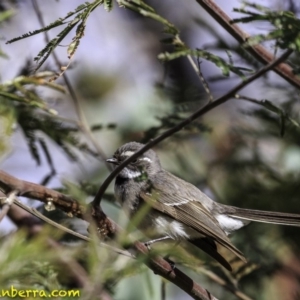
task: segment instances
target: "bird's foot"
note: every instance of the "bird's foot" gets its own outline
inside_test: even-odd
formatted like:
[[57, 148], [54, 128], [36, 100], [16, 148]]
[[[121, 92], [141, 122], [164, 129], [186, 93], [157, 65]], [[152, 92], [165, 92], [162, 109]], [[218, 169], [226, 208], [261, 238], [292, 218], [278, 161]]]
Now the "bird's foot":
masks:
[[173, 261], [167, 256], [163, 258], [165, 259], [163, 260], [165, 260], [169, 263], [171, 268], [173, 269], [171, 270], [174, 270], [176, 266], [174, 261]]

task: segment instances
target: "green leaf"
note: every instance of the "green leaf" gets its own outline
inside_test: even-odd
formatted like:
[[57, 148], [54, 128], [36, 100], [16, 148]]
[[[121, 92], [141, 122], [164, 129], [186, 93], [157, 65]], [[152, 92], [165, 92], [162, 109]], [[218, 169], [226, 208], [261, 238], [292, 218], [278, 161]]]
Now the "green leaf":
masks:
[[294, 13], [290, 11], [273, 11], [268, 8], [258, 5], [247, 2], [245, 2], [243, 6], [249, 7], [257, 11], [255, 12], [251, 11], [244, 8], [238, 9], [234, 9], [234, 11], [248, 15], [247, 17], [240, 18], [232, 20], [231, 24], [232, 23], [252, 23], [255, 21], [265, 21], [270, 23], [274, 27], [266, 34], [261, 34], [253, 36], [247, 39], [244, 45], [250, 45], [250, 46], [269, 40], [275, 40], [276, 46], [285, 49], [290, 49], [300, 51], [299, 33], [300, 29], [300, 21]]
[[15, 13], [14, 11], [10, 9], [11, 10], [7, 10], [0, 12], [0, 23], [5, 21], [12, 17]]
[[220, 68], [224, 76], [229, 76], [230, 72], [230, 71], [238, 75], [242, 78], [246, 78], [242, 70], [252, 71], [250, 69], [242, 68], [234, 66], [230, 64], [226, 63], [224, 59], [209, 52], [204, 50], [198, 49], [195, 50], [186, 48], [182, 50], [176, 51], [172, 53], [167, 52], [159, 54], [158, 57], [161, 60], [165, 61], [169, 61], [185, 56], [190, 56], [188, 55], [194, 56], [198, 58], [200, 57], [215, 64], [216, 66]]
[[113, 0], [104, 0], [104, 9], [108, 12], [110, 12], [112, 10], [113, 6]]

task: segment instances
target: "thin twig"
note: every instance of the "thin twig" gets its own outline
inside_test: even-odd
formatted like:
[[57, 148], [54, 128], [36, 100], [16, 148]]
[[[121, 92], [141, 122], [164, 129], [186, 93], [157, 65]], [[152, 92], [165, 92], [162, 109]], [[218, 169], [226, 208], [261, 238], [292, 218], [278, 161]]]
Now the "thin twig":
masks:
[[204, 77], [203, 73], [202, 75], [201, 67], [201, 63], [199, 57], [197, 58], [198, 68], [198, 75], [202, 83], [204, 89], [207, 94], [208, 94], [209, 98], [209, 102], [213, 102], [214, 100], [213, 95], [212, 95], [208, 84]]
[[[247, 41], [250, 35], [242, 30], [237, 24], [231, 24], [232, 19], [212, 0], [196, 0], [196, 2], [206, 10], [210, 16], [211, 16], [229, 33], [241, 44]], [[300, 78], [294, 73], [292, 68], [288, 64], [282, 63], [273, 68], [275, 72], [295, 87], [300, 88]], [[245, 49], [261, 62], [265, 64], [271, 63], [274, 59], [274, 55], [261, 45], [246, 46]]]
[[264, 74], [268, 71], [272, 69], [283, 61], [290, 56], [293, 51], [292, 50], [288, 50], [278, 58], [261, 69], [253, 75], [242, 82], [228, 92], [224, 95], [214, 101], [207, 104], [185, 119], [156, 138], [151, 140], [142, 148], [124, 161], [114, 169], [106, 179], [101, 186], [98, 191], [93, 201], [93, 206], [95, 207], [99, 205], [104, 194], [107, 188], [112, 181], [119, 172], [131, 162], [137, 158], [155, 145], [179, 131], [186, 126], [196, 119], [208, 112], [214, 108], [226, 102], [232, 98], [238, 91]]
[[235, 97], [237, 99], [246, 100], [246, 101], [261, 105], [262, 104], [261, 101], [254, 98], [239, 94], [236, 94]]
[[203, 268], [202, 268], [198, 271], [204, 274], [209, 278], [232, 293], [233, 294], [238, 298], [242, 300], [254, 300], [233, 286], [226, 283], [227, 282], [216, 274], [210, 271]]
[[[62, 75], [70, 94], [74, 104], [75, 110], [79, 120], [78, 124], [80, 129], [89, 139], [95, 148], [102, 160], [105, 164], [109, 171], [113, 169], [112, 165], [106, 162], [106, 156], [102, 149], [94, 137], [92, 132], [81, 107], [81, 105], [76, 93], [66, 73], [63, 71]], [[45, 23], [43, 17], [43, 15], [36, 0], [32, 0], [33, 7], [41, 26], [45, 28]], [[62, 65], [58, 57], [54, 51], [52, 51], [53, 58], [58, 68], [60, 69]], [[45, 39], [47, 44], [51, 41], [46, 30], [45, 33]]]
[[6, 215], [7, 215], [14, 200], [14, 198], [17, 192], [15, 191], [11, 191], [13, 192], [10, 192], [8, 197], [1, 197], [0, 200], [0, 206], [2, 206], [2, 209], [0, 215], [0, 223]]
[[9, 211], [10, 209], [10, 205], [6, 204], [5, 203], [2, 207], [2, 209], [0, 213], [0, 222], [2, 221]]
[[[15, 204], [31, 214], [49, 224], [63, 231], [79, 238], [85, 241], [90, 242], [93, 240], [92, 239], [86, 236], [72, 230], [64, 226], [59, 224], [40, 213], [37, 209], [30, 207], [19, 201], [16, 196], [14, 199], [14, 204]], [[135, 256], [129, 252], [124, 250], [119, 249], [102, 242], [100, 242], [100, 245], [113, 251], [117, 253], [131, 258], [135, 258]]]
[[164, 279], [161, 279], [161, 300], [166, 300], [166, 283]]
[[2, 209], [0, 213], [0, 222], [2, 221], [5, 216], [6, 216], [10, 209], [10, 205], [6, 204], [5, 203], [2, 207]]
[[[199, 71], [198, 67], [193, 59], [191, 55], [187, 55], [188, 60], [190, 63], [192, 67], [198, 76], [199, 73]], [[177, 39], [179, 39], [178, 37]]]
[[[199, 78], [206, 92], [209, 96], [209, 102], [211, 102], [213, 101], [213, 97], [210, 92], [208, 85], [204, 78], [203, 74], [202, 74], [200, 66], [199, 57], [197, 57], [197, 65], [195, 62], [192, 56], [191, 55], [187, 55], [187, 59]], [[180, 44], [182, 47], [186, 47], [185, 44], [178, 35], [178, 36], [175, 37], [176, 44]]]

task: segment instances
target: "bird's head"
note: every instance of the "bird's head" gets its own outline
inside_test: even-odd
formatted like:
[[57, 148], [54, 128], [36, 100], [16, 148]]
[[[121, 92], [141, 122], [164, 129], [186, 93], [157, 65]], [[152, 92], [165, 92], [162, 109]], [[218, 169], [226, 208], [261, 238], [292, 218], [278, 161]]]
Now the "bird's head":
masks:
[[[124, 178], [135, 178], [139, 177], [143, 174], [148, 175], [154, 175], [161, 170], [161, 167], [159, 159], [157, 155], [154, 151], [150, 149], [133, 161], [126, 166], [118, 175]], [[134, 142], [130, 142], [125, 144], [118, 149], [117, 149], [112, 158], [107, 159], [107, 162], [117, 165], [121, 164], [125, 160], [141, 149], [144, 145], [140, 143]]]

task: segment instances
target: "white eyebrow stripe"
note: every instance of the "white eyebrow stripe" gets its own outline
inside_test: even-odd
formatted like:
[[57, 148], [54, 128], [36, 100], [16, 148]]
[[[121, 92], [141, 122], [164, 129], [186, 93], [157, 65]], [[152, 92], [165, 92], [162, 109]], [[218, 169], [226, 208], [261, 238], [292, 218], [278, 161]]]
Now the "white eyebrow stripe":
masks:
[[152, 160], [151, 159], [147, 157], [142, 157], [144, 158], [139, 158], [139, 160], [148, 161], [148, 162], [152, 162]]
[[133, 155], [135, 152], [131, 151], [126, 151], [122, 154], [125, 156], [129, 156], [128, 157]]
[[[131, 151], [126, 151], [121, 155], [124, 156], [129, 157], [133, 155], [135, 152]], [[138, 158], [138, 160], [145, 161], [147, 161], [151, 163], [152, 161], [150, 158], [146, 157], [141, 157], [143, 158]]]

